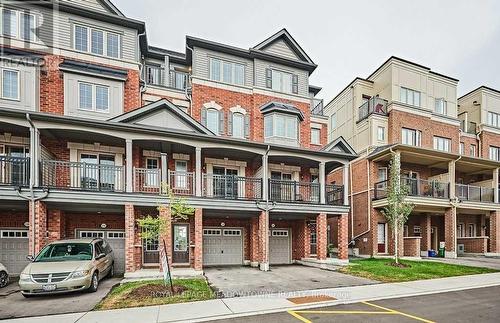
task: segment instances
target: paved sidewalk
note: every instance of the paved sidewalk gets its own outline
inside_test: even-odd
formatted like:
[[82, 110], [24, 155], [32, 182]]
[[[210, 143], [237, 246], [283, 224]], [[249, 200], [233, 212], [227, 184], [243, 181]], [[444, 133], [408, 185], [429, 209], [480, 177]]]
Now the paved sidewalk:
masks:
[[[396, 298], [431, 294], [500, 285], [500, 273], [487, 274], [456, 277], [400, 283], [394, 283], [312, 290], [297, 292], [246, 297], [241, 297], [221, 299], [198, 302], [104, 311], [95, 311], [84, 313], [39, 317], [2, 321], [16, 323], [20, 322], [33, 323], [53, 321], [65, 323], [116, 322], [122, 323], [133, 322], [153, 323], [160, 322], [179, 322], [183, 321], [196, 322], [250, 315], [278, 312], [290, 309], [299, 309], [321, 307], [340, 304], [355, 303], [362, 301]], [[290, 297], [324, 295], [335, 297], [334, 301], [297, 305], [286, 299]]]
[[422, 258], [422, 260], [439, 262], [457, 265], [461, 265], [468, 266], [488, 268], [493, 269], [500, 270], [500, 258], [496, 257], [472, 256], [460, 256], [456, 258]]

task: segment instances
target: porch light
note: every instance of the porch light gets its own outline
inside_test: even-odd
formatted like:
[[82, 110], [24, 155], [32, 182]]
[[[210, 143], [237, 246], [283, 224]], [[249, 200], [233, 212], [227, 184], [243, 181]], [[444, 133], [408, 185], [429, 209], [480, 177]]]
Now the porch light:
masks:
[[105, 229], [107, 226], [107, 224], [105, 223], [103, 223], [99, 226], [103, 229]]
[[22, 224], [26, 227], [29, 227], [29, 222], [24, 222], [24, 224]]
[[223, 227], [225, 226], [225, 223], [223, 222], [221, 222], [220, 226]]
[[274, 222], [272, 225], [271, 223], [271, 227], [274, 228], [275, 226]]

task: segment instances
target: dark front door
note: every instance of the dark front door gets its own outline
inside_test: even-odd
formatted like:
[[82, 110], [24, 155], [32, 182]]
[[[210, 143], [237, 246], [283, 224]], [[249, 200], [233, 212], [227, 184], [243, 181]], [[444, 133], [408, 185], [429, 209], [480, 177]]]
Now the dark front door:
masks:
[[186, 224], [174, 224], [173, 227], [173, 263], [189, 263], [189, 226]]

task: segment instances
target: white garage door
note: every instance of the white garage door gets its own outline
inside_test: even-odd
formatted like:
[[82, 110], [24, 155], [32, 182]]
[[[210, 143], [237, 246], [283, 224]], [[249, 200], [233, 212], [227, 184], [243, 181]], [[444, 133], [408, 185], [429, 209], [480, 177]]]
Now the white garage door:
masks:
[[270, 250], [269, 260], [271, 264], [290, 264], [291, 260], [290, 233], [288, 229], [271, 229], [270, 232], [269, 246]]
[[104, 238], [108, 242], [111, 247], [113, 251], [115, 264], [114, 267], [115, 273], [123, 274], [125, 271], [125, 231], [109, 230], [89, 230], [77, 229], [77, 237], [82, 238]]
[[10, 274], [16, 275], [21, 273], [21, 272], [28, 263], [26, 257], [29, 251], [29, 245], [28, 230], [24, 229], [0, 229], [0, 262], [6, 267]]
[[208, 266], [213, 265], [239, 265], [243, 264], [243, 233], [242, 229], [236, 228], [203, 228], [203, 264]]

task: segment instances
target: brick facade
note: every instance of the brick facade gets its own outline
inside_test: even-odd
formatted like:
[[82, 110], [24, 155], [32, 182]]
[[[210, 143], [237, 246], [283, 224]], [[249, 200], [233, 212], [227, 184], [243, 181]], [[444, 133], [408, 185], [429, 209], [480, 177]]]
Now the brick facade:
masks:
[[490, 146], [500, 147], [500, 134], [493, 133], [488, 131], [482, 131], [480, 135], [481, 145], [481, 151], [479, 152], [480, 156], [481, 157], [485, 159], [489, 159], [489, 150]]
[[35, 255], [46, 245], [47, 241], [47, 208], [45, 203], [41, 201], [34, 201], [34, 209], [30, 202], [29, 213], [30, 213], [29, 220], [30, 225], [29, 228], [29, 255]]
[[403, 248], [403, 255], [409, 257], [420, 257], [421, 245], [421, 238], [419, 237], [405, 237], [403, 240], [404, 245]]
[[457, 223], [456, 208], [452, 207], [453, 208], [447, 208], [444, 215], [444, 220], [445, 242], [445, 250], [453, 255], [456, 251], [455, 247], [456, 245], [456, 229]]
[[203, 210], [197, 207], [194, 214], [194, 245], [195, 243], [194, 252], [194, 270], [201, 270], [203, 265], [203, 220], [202, 218], [203, 214]]
[[490, 211], [489, 228], [489, 238], [490, 244], [489, 251], [492, 253], [500, 253], [500, 211], [492, 211], [491, 213]]
[[457, 238], [457, 244], [463, 244], [464, 246], [464, 252], [467, 253], [474, 253], [483, 254], [487, 252], [488, 248], [488, 238], [486, 237], [468, 237], [466, 238]]
[[325, 260], [327, 256], [327, 244], [328, 246], [327, 237], [327, 216], [325, 213], [321, 213], [316, 217], [317, 243], [317, 259], [321, 260]]
[[338, 216], [337, 223], [338, 241], [337, 245], [338, 251], [338, 258], [342, 260], [347, 260], [348, 258], [348, 245], [349, 241], [348, 234], [348, 214], [340, 214], [342, 215]]
[[134, 207], [132, 204], [126, 204], [125, 207], [125, 272], [132, 272], [139, 268], [137, 266], [136, 268], [135, 237], [136, 219]]

